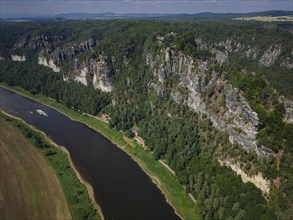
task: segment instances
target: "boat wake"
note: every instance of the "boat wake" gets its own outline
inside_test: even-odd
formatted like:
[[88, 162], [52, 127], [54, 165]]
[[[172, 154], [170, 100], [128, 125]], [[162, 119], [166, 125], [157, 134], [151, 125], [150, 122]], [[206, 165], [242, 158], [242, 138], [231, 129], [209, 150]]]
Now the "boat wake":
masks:
[[37, 110], [35, 111], [41, 115], [48, 117], [48, 115], [46, 114], [47, 113], [39, 109], [35, 109]]

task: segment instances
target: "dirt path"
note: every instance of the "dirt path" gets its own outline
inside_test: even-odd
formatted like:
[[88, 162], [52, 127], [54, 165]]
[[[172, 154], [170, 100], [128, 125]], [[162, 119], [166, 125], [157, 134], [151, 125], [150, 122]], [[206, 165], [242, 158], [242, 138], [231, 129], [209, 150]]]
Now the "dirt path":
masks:
[[175, 171], [174, 171], [166, 164], [161, 160], [158, 160], [163, 166], [169, 170], [172, 174], [173, 175], [175, 176]]

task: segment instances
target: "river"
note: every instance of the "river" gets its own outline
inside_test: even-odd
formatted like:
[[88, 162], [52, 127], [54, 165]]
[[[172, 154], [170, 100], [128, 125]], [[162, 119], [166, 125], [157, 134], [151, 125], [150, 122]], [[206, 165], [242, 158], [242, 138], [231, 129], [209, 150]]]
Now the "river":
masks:
[[[22, 96], [4, 88], [0, 88], [0, 109], [10, 114], [20, 118], [47, 134], [54, 142], [67, 148], [74, 164], [81, 175], [93, 187], [95, 198], [101, 209], [106, 220], [117, 220], [121, 219], [130, 220], [150, 220], [152, 219], [165, 220], [179, 219], [171, 206], [167, 203], [165, 198], [161, 191], [154, 185], [150, 178], [146, 175], [135, 161], [128, 155], [100, 134], [81, 123], [72, 120], [68, 117], [49, 107]], [[39, 113], [42, 112], [36, 110], [43, 110], [48, 116]]]

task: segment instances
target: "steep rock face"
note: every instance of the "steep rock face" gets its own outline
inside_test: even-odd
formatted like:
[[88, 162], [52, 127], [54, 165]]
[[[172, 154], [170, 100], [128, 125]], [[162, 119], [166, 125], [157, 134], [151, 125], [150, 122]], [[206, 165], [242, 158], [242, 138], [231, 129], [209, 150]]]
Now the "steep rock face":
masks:
[[[111, 92], [113, 87], [110, 80], [111, 74], [107, 64], [104, 57], [101, 55], [96, 59], [85, 59], [83, 62], [76, 58], [79, 54], [92, 50], [96, 43], [94, 39], [91, 38], [84, 41], [77, 43], [69, 43], [55, 49], [50, 48], [46, 48], [42, 49], [39, 55], [38, 64], [46, 66], [50, 68], [55, 72], [60, 72], [62, 62], [71, 59], [75, 58], [74, 64], [74, 70], [69, 72], [65, 73], [63, 77], [65, 81], [73, 80], [74, 81], [79, 82], [86, 86], [93, 86], [95, 89], [99, 89], [105, 92]], [[112, 62], [115, 62], [115, 57], [112, 57]], [[127, 57], [125, 54], [125, 60]]]
[[281, 66], [286, 68], [291, 69], [293, 68], [293, 62], [290, 57], [287, 57], [281, 64]]
[[270, 66], [274, 63], [281, 53], [281, 45], [271, 45], [269, 49], [266, 51], [264, 53], [260, 59], [259, 62], [259, 64], [266, 66]]
[[[261, 65], [268, 67], [271, 66], [279, 59], [281, 66], [289, 69], [293, 68], [293, 49], [289, 58], [287, 52], [287, 58], [281, 58], [282, 50], [283, 47], [287, 47], [287, 45], [275, 44], [271, 45], [264, 51], [259, 50], [257, 47], [246, 44], [242, 44], [237, 38], [233, 38], [211, 43], [206, 42], [204, 39], [197, 37], [199, 38], [195, 38], [195, 42], [199, 50], [204, 50], [209, 49], [214, 55], [214, 60], [218, 63], [228, 63], [230, 54], [235, 54], [244, 55], [248, 58], [252, 60], [256, 61]], [[252, 38], [252, 42], [256, 39]]]
[[38, 58], [38, 63], [39, 65], [43, 65], [50, 68], [55, 72], [60, 72], [60, 67], [57, 66], [51, 58], [47, 59], [47, 58], [41, 55]]
[[[162, 51], [155, 59], [149, 53], [146, 58], [146, 63], [150, 66], [158, 80], [148, 84], [156, 90], [158, 94], [164, 94], [164, 83], [167, 78], [178, 74], [180, 79], [178, 85], [172, 89], [171, 96], [175, 102], [186, 104], [197, 112], [206, 115], [217, 129], [225, 131], [229, 134], [229, 139], [232, 143], [235, 142], [239, 144], [246, 150], [252, 149], [262, 156], [271, 156], [271, 151], [263, 147], [258, 146], [256, 140], [257, 128], [259, 119], [257, 113], [253, 112], [249, 105], [238, 89], [234, 88], [223, 80], [223, 74], [213, 71], [209, 74], [208, 67], [208, 63], [200, 60], [194, 60], [192, 57], [186, 56], [181, 52], [176, 53], [168, 48]], [[180, 91], [180, 87], [185, 87], [188, 92], [184, 94]], [[216, 94], [211, 97], [208, 96], [209, 90], [214, 92], [210, 94]]]
[[262, 174], [262, 173], [259, 172], [257, 175], [252, 175], [250, 176], [245, 173], [240, 167], [239, 164], [235, 163], [228, 159], [222, 160], [219, 159], [218, 161], [222, 166], [225, 165], [231, 168], [236, 174], [241, 176], [242, 180], [244, 183], [249, 182], [253, 183], [255, 186], [261, 190], [263, 194], [269, 194], [271, 188], [271, 184], [269, 180], [265, 179]]
[[286, 110], [284, 121], [288, 123], [292, 123], [293, 125], [293, 101], [286, 99], [284, 102], [285, 112]]
[[255, 49], [253, 48], [249, 48], [249, 49], [245, 51], [245, 54], [247, 58], [252, 58], [254, 61], [257, 57], [257, 53]]
[[86, 52], [92, 49], [96, 44], [95, 40], [91, 38], [82, 42], [76, 43], [70, 43], [61, 47], [57, 48], [50, 54], [47, 54], [55, 61], [53, 62], [59, 63], [68, 59], [74, 58], [75, 57], [81, 53]]
[[24, 55], [12, 55], [11, 58], [13, 61], [20, 61], [21, 62], [26, 61], [26, 59]]
[[228, 56], [229, 56], [227, 51], [223, 52], [219, 50], [212, 49], [211, 51], [215, 54], [215, 61], [218, 63], [222, 63], [220, 64], [224, 63], [228, 63]]
[[15, 43], [15, 48], [23, 48], [28, 47], [34, 50], [37, 50], [46, 47], [51, 43], [58, 43], [66, 39], [65, 35], [61, 34], [39, 34], [41, 35], [33, 36], [27, 36], [23, 38], [16, 44]]
[[78, 55], [83, 52], [86, 52], [92, 49], [95, 45], [95, 40], [91, 38], [87, 40], [79, 43], [70, 43], [61, 47], [55, 48], [57, 49], [51, 48], [46, 48], [42, 49], [39, 55], [39, 59], [38, 63], [41, 65], [47, 66], [51, 68], [56, 72], [60, 72], [60, 67], [59, 67], [62, 61], [76, 57]]
[[79, 82], [87, 86], [92, 86], [96, 89], [99, 89], [105, 92], [111, 92], [113, 87], [111, 81], [110, 82], [111, 73], [104, 56], [100, 55], [98, 59], [85, 59], [87, 60], [81, 62], [77, 59], [75, 59], [75, 65], [74, 72], [66, 74], [65, 78], [74, 80], [75, 81]]

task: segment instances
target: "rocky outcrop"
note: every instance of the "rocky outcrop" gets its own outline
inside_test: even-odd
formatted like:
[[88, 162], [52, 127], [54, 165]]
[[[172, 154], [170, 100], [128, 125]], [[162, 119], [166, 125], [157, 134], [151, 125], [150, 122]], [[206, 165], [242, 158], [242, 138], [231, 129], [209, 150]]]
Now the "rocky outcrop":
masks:
[[208, 43], [207, 45], [207, 41], [206, 43], [202, 38], [195, 38], [195, 42], [197, 46], [198, 49], [200, 50], [204, 50], [209, 48]]
[[[59, 67], [61, 62], [66, 60], [71, 59], [77, 56], [81, 53], [82, 53], [86, 52], [90, 50], [96, 45], [96, 41], [94, 39], [90, 38], [90, 39], [77, 43], [69, 43], [61, 47], [56, 48], [50, 47], [49, 47], [42, 49], [39, 55], [39, 64], [43, 65], [48, 66], [53, 69], [53, 65], [57, 67], [57, 70]], [[48, 61], [44, 58], [48, 56]]]
[[43, 49], [40, 53], [41, 56], [46, 56], [53, 60], [53, 63], [55, 63], [55, 65], [58, 65], [63, 61], [74, 58], [75, 57], [82, 53], [86, 52], [90, 50], [96, 45], [96, 41], [91, 38], [84, 41], [77, 43], [75, 42], [69, 43], [57, 48], [47, 48]]
[[13, 61], [20, 61], [21, 62], [26, 61], [26, 59], [24, 55], [12, 55], [11, 58]]
[[284, 102], [285, 111], [286, 111], [284, 120], [285, 122], [293, 124], [293, 101], [286, 99]]
[[70, 43], [63, 46], [55, 49], [50, 55], [49, 53], [50, 57], [55, 61], [53, 62], [59, 63], [68, 59], [74, 58], [75, 57], [82, 53], [86, 52], [92, 49], [96, 44], [95, 40], [91, 38], [90, 39], [77, 43]]
[[247, 58], [252, 58], [254, 61], [257, 57], [257, 53], [255, 49], [256, 48], [249, 48], [249, 49], [245, 51], [245, 54]]
[[[96, 89], [99, 89], [105, 92], [111, 92], [113, 87], [110, 80], [111, 74], [110, 70], [105, 60], [105, 57], [101, 55], [96, 59], [86, 59], [81, 61], [76, 57], [82, 53], [92, 50], [96, 43], [94, 39], [91, 38], [84, 41], [77, 43], [69, 43], [61, 47], [55, 48], [46, 48], [42, 49], [39, 55], [38, 64], [46, 66], [50, 68], [55, 72], [61, 72], [61, 66], [60, 68], [62, 62], [70, 59], [75, 58], [73, 71], [67, 71], [63, 76], [64, 81], [75, 81], [80, 83], [86, 86], [92, 86]], [[124, 56], [125, 65], [128, 61], [128, 56], [126, 53]], [[113, 64], [115, 61], [115, 57], [110, 58]]]
[[291, 69], [293, 68], [293, 62], [290, 57], [287, 57], [281, 64], [281, 66], [286, 68]]
[[[182, 103], [187, 105], [195, 111], [208, 117], [212, 122], [214, 127], [220, 130], [225, 131], [229, 134], [229, 139], [232, 143], [236, 142], [246, 150], [252, 149], [258, 154], [262, 156], [271, 156], [271, 151], [263, 147], [257, 145], [256, 137], [258, 124], [259, 120], [256, 112], [252, 110], [247, 102], [238, 89], [234, 88], [224, 80], [222, 74], [214, 71], [209, 74], [208, 67], [208, 63], [200, 60], [196, 60], [189, 56], [185, 56], [182, 52], [175, 53], [171, 48], [167, 48], [161, 51], [160, 55], [154, 58], [149, 53], [146, 57], [146, 62], [151, 68], [157, 80], [149, 84], [158, 94], [163, 95], [165, 86], [164, 83], [168, 77], [171, 77], [177, 75], [180, 79], [178, 85], [173, 87], [170, 96], [177, 104]], [[217, 94], [219, 95], [214, 97], [213, 103], [221, 102], [217, 108], [223, 108], [226, 110], [221, 114], [213, 111], [212, 107], [209, 104], [209, 99], [204, 97], [210, 90], [214, 91], [210, 94]], [[184, 87], [188, 90], [188, 94], [182, 94], [177, 88]]]
[[267, 66], [267, 67], [272, 65], [277, 59], [281, 53], [281, 45], [271, 45], [269, 49], [266, 51], [264, 53], [260, 59], [259, 62], [259, 64], [266, 66]]
[[46, 33], [35, 36], [26, 36], [21, 39], [16, 45], [15, 43], [15, 48], [24, 48], [28, 47], [31, 49], [36, 50], [41, 49], [48, 46], [50, 44], [56, 44], [66, 39], [65, 35], [61, 34], [44, 34]]
[[77, 59], [75, 59], [74, 70], [73, 72], [67, 73], [65, 77], [66, 79], [70, 79], [74, 81], [82, 83], [84, 85], [88, 86], [92, 86], [96, 89], [99, 89], [105, 92], [111, 92], [113, 88], [112, 84], [110, 80], [111, 74], [110, 70], [105, 60], [104, 56], [100, 55], [98, 59], [87, 59], [83, 61], [82, 62]]
[[[89, 73], [87, 72], [89, 72], [87, 68], [88, 67], [82, 67], [84, 68], [79, 68], [81, 69], [77, 70], [77, 73], [74, 78], [74, 81], [80, 82], [82, 84], [86, 86], [88, 86], [88, 84], [87, 77]], [[75, 63], [77, 61], [76, 59]]]
[[76, 43], [69, 43], [61, 47], [56, 48], [50, 47], [42, 49], [39, 54], [38, 63], [42, 65], [47, 66], [53, 69], [53, 71], [58, 72], [60, 71], [60, 67], [59, 67], [62, 61], [73, 58], [77, 56], [81, 53], [86, 52], [92, 49], [96, 44], [94, 39], [91, 38], [87, 40], [82, 42]]
[[223, 52], [219, 50], [212, 49], [212, 52], [215, 56], [215, 60], [216, 62], [222, 64], [222, 63], [226, 63], [230, 62], [228, 60], [228, 53], [227, 51]]
[[249, 182], [253, 183], [255, 186], [261, 190], [263, 194], [267, 194], [268, 195], [270, 191], [271, 185], [270, 181], [264, 178], [262, 174], [262, 173], [259, 172], [257, 175], [248, 175], [243, 171], [238, 163], [234, 163], [230, 160], [228, 159], [222, 160], [218, 159], [219, 162], [222, 166], [225, 165], [231, 168], [236, 174], [241, 176], [241, 178], [244, 183]]
[[17, 48], [25, 48], [28, 44], [30, 38], [31, 37], [27, 36], [23, 38], [18, 42], [18, 43], [14, 45], [16, 49]]
[[41, 55], [38, 58], [38, 63], [39, 65], [43, 65], [50, 68], [55, 72], [60, 72], [60, 67], [57, 66], [51, 58], [47, 59], [47, 58]]
[[[229, 63], [229, 59], [230, 55], [238, 53], [240, 56], [245, 55], [245, 57], [258, 62], [259, 64], [267, 67], [271, 66], [278, 60], [280, 64], [279, 65], [286, 68], [291, 69], [293, 68], [293, 57], [287, 57], [283, 60], [280, 60], [282, 56], [280, 56], [282, 53], [282, 44], [276, 44], [270, 45], [266, 51], [262, 51], [257, 48], [257, 46], [253, 46], [241, 43], [237, 38], [234, 38], [223, 40], [222, 41], [209, 43], [203, 39], [198, 37], [194, 40], [198, 50], [210, 50], [214, 56], [214, 60], [218, 63]], [[289, 56], [291, 55], [287, 53]], [[293, 53], [290, 54], [293, 55]]]

